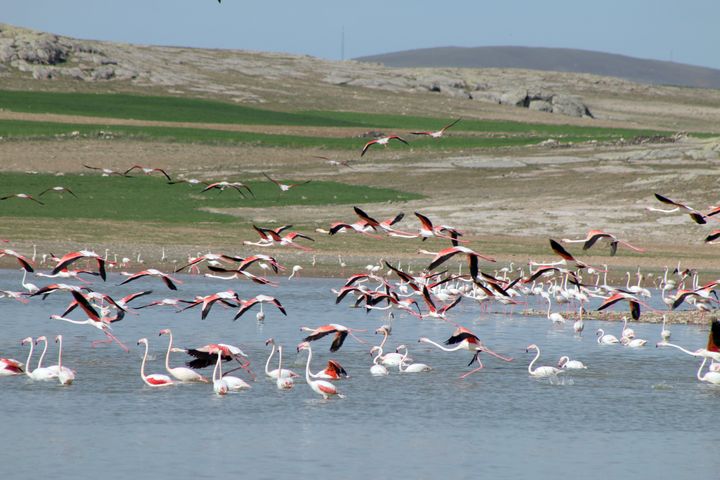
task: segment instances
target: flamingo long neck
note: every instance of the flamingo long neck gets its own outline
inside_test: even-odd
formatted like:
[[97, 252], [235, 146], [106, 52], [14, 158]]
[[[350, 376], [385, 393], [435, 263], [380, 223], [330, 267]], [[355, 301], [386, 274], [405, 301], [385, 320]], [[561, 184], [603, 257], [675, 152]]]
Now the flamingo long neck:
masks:
[[311, 347], [307, 346], [308, 353], [308, 357], [306, 365], [306, 381], [309, 385], [311, 382], [310, 369], [310, 365], [312, 357], [312, 352]]
[[626, 282], [626, 289], [629, 290], [630, 273], [628, 272], [626, 272], [627, 281]]
[[272, 349], [270, 354], [266, 362], [265, 369], [266, 374], [269, 375], [270, 375], [269, 365], [272, 358], [275, 352], [276, 346], [274, 342], [272, 344]]
[[535, 347], [535, 348], [537, 352], [534, 358], [530, 363], [528, 366], [528, 372], [531, 374], [535, 373], [534, 372], [533, 368], [532, 368], [534, 364], [538, 359], [540, 355], [540, 351], [539, 348]]
[[603, 329], [598, 329], [598, 334], [597, 341], [598, 343], [602, 343], [602, 338], [604, 337], [605, 333]]
[[58, 369], [62, 371], [62, 336], [58, 336]]
[[375, 364], [377, 365], [379, 361], [383, 354], [383, 350], [382, 347], [379, 347], [376, 349], [378, 353], [377, 354], [373, 359], [373, 364]]
[[31, 339], [30, 345], [30, 349], [26, 362], [26, 366], [25, 373], [29, 376], [31, 376], [31, 369], [30, 365], [32, 354], [33, 356], [34, 348], [34, 343]]
[[547, 311], [547, 316], [548, 320], [550, 318], [551, 302], [550, 297], [546, 298], [548, 304]]
[[701, 381], [705, 380], [704, 379], [704, 376], [701, 376], [701, 372], [705, 365], [707, 360], [707, 357], [704, 357], [702, 362], [697, 372], [697, 378]]
[[221, 379], [222, 377], [223, 376], [217, 377], [218, 369], [221, 368], [221, 354], [219, 351], [217, 356], [218, 356], [213, 372], [213, 382], [215, 382]]
[[166, 369], [169, 373], [171, 370], [169, 364], [170, 353], [172, 348], [173, 340], [172, 333], [169, 333], [169, 341], [168, 348], [166, 354], [165, 363]]
[[670, 343], [664, 343], [664, 346], [670, 346], [680, 350], [685, 353], [694, 356], [701, 356], [696, 352], [690, 351], [678, 345]]
[[282, 376], [282, 346], [278, 347], [278, 354], [279, 358], [278, 367], [278, 380], [280, 380]]
[[148, 353], [149, 347], [147, 342], [145, 342], [145, 350], [143, 358], [141, 365], [141, 378], [147, 383], [146, 375], [145, 374], [144, 369]]
[[466, 347], [464, 347], [462, 342], [456, 346], [452, 348], [448, 348], [433, 341], [429, 339], [425, 338], [422, 342], [431, 344], [444, 351], [450, 352], [459, 350]]
[[37, 368], [41, 368], [41, 365], [45, 355], [46, 351], [48, 347], [47, 340], [44, 340], [44, 346], [43, 351], [39, 359], [38, 363]]
[[382, 349], [383, 349], [386, 342], [388, 338], [388, 334], [387, 332], [383, 332], [384, 337], [379, 347], [382, 354]]

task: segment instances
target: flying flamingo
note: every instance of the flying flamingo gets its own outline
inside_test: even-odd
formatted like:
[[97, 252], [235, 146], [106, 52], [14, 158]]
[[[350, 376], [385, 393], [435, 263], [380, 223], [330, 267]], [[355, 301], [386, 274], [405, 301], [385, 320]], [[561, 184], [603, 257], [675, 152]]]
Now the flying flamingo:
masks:
[[182, 311], [195, 307], [202, 304], [201, 315], [202, 320], [206, 319], [212, 306], [218, 301], [227, 306], [232, 307], [237, 307], [237, 302], [240, 300], [238, 294], [232, 290], [228, 290], [201, 297], [181, 310]]
[[166, 284], [169, 289], [173, 290], [177, 290], [177, 286], [174, 284], [182, 284], [182, 282], [173, 278], [169, 275], [162, 272], [156, 269], [151, 268], [146, 270], [141, 271], [134, 274], [130, 274], [126, 272], [121, 273], [129, 277], [118, 285], [123, 285], [130, 282], [142, 277], [147, 276], [151, 276], [159, 278]]
[[709, 358], [715, 362], [720, 362], [720, 320], [714, 320], [711, 325], [711, 328], [708, 337], [707, 347], [698, 349], [694, 351], [690, 351], [678, 345], [666, 342], [660, 342], [656, 344], [656, 347], [663, 347], [667, 346], [676, 348], [685, 353], [693, 356]]
[[303, 182], [291, 184], [285, 184], [273, 179], [265, 173], [263, 172], [261, 173], [271, 182], [280, 188], [280, 190], [284, 192], [288, 191], [292, 188], [302, 185], [304, 185], [311, 182], [311, 180], [308, 180]]
[[[276, 385], [278, 389], [283, 390], [288, 390], [294, 388], [294, 381], [292, 377], [283, 377], [282, 375], [278, 375], [276, 379]], [[279, 358], [277, 371], [282, 372], [282, 346], [278, 346], [278, 352]]]
[[228, 188], [232, 188], [236, 190], [243, 198], [247, 198], [241, 188], [245, 188], [250, 194], [250, 195], [254, 197], [253, 193], [248, 186], [241, 182], [231, 182], [223, 181], [209, 184], [200, 192], [203, 193], [213, 189], [217, 189], [220, 193], [221, 192]]
[[550, 366], [541, 366], [536, 368], [532, 368], [534, 364], [538, 359], [540, 355], [540, 350], [538, 346], [533, 343], [526, 348], [526, 352], [528, 352], [532, 349], [536, 350], [536, 354], [534, 358], [528, 366], [528, 371], [531, 376], [538, 378], [556, 377], [559, 373], [563, 373], [564, 371], [558, 368]]
[[128, 175], [106, 168], [102, 167], [98, 167], [90, 166], [85, 164], [82, 166], [89, 169], [101, 171], [103, 177], [104, 176], [110, 176], [114, 175], [126, 177], [130, 177]]
[[610, 250], [610, 255], [613, 256], [616, 254], [618, 246], [622, 245], [640, 253], [644, 252], [646, 250], [634, 246], [624, 241], [618, 239], [615, 235], [599, 230], [590, 230], [584, 239], [562, 239], [562, 242], [567, 243], [583, 243], [583, 250], [587, 250], [593, 246], [598, 240], [603, 239], [609, 240], [611, 249]]
[[301, 327], [301, 331], [307, 331], [312, 333], [303, 339], [306, 342], [317, 340], [327, 335], [334, 333], [334, 338], [330, 348], [330, 352], [335, 352], [342, 346], [345, 339], [349, 334], [359, 342], [362, 343], [366, 343], [352, 334], [353, 331], [363, 331], [361, 330], [354, 330], [339, 324], [328, 324], [315, 328]]
[[68, 188], [61, 186], [57, 186], [55, 187], [49, 188], [43, 191], [38, 195], [39, 197], [49, 192], [57, 192], [59, 193], [66, 192], [70, 194], [76, 198], [78, 198], [76, 194], [74, 193]]
[[439, 138], [443, 137], [446, 130], [452, 127], [456, 124], [461, 120], [459, 117], [458, 119], [436, 131], [424, 131], [410, 132], [411, 134], [418, 135], [424, 135], [428, 136], [432, 138]]
[[335, 386], [331, 383], [325, 380], [313, 380], [310, 376], [310, 365], [312, 357], [312, 352], [310, 344], [306, 341], [301, 343], [297, 346], [297, 351], [308, 350], [308, 357], [306, 365], [306, 381], [313, 391], [323, 396], [326, 401], [331, 396], [337, 396], [344, 399], [344, 395], [340, 394]]
[[706, 224], [705, 215], [691, 207], [659, 194], [655, 193], [656, 199], [662, 203], [674, 206], [676, 208], [667, 210], [652, 208], [654, 207], [647, 207], [646, 210], [667, 213], [671, 213], [679, 210], [683, 210], [686, 213], [698, 224]]
[[30, 344], [30, 350], [26, 362], [26, 368], [25, 372], [27, 376], [33, 380], [42, 380], [47, 381], [55, 379], [57, 376], [51, 369], [47, 368], [36, 368], [35, 370], [31, 370], [30, 365], [31, 358], [33, 354], [35, 342], [34, 342], [32, 337], [27, 337], [21, 341], [21, 345]]
[[103, 280], [106, 280], [106, 272], [105, 268], [106, 260], [95, 252], [84, 250], [73, 252], [66, 253], [59, 261], [50, 274], [54, 275], [63, 270], [68, 268], [74, 262], [82, 258], [93, 258], [97, 261], [99, 274]]
[[23, 374], [24, 372], [22, 363], [16, 360], [7, 358], [0, 358], [0, 377], [5, 376], [10, 376]]
[[483, 366], [479, 358], [479, 352], [485, 352], [507, 362], [513, 361], [512, 359], [498, 354], [487, 348], [475, 334], [465, 327], [459, 326], [453, 333], [449, 339], [445, 341], [445, 345], [457, 345], [454, 347], [448, 348], [433, 341], [425, 337], [421, 337], [417, 342], [427, 343], [433, 345], [441, 350], [450, 352], [463, 349], [468, 351], [473, 352], [473, 356], [468, 365], [469, 366], [475, 362], [479, 363], [479, 367], [460, 376], [461, 379], [465, 378], [471, 374], [476, 372], [483, 368]]
[[5, 255], [15, 257], [18, 262], [23, 269], [28, 272], [32, 273], [34, 270], [30, 260], [14, 251], [9, 249], [0, 249], [0, 257], [7, 256]]
[[[272, 345], [272, 349], [270, 354], [266, 362], [265, 368], [265, 372], [267, 376], [274, 379], [281, 378], [286, 378], [299, 377], [299, 375], [291, 370], [287, 369], [277, 370], [279, 369], [269, 370], [269, 365], [272, 358], [274, 354], [276, 349], [276, 345], [273, 338], [270, 338], [265, 341], [266, 346], [270, 344]], [[280, 373], [280, 375], [277, 374]]]
[[165, 365], [166, 369], [170, 375], [181, 382], [199, 382], [208, 383], [208, 379], [189, 368], [185, 367], [180, 367], [170, 368], [169, 361], [171, 351], [173, 343], [173, 336], [170, 329], [164, 329], [160, 331], [159, 335], [167, 334], [170, 337], [165, 359]]
[[361, 152], [361, 158], [371, 146], [376, 144], [379, 145], [387, 146], [391, 140], [396, 140], [401, 142], [407, 145], [410, 145], [407, 141], [400, 137], [396, 135], [390, 135], [388, 136], [384, 136], [370, 141], [365, 144]]
[[[434, 226], [430, 219], [426, 216], [418, 212], [414, 212], [415, 216], [420, 220], [421, 224], [418, 234], [424, 242], [427, 238], [436, 237], [451, 240], [453, 246], [457, 246], [458, 242], [462, 241], [458, 237], [463, 235], [455, 229], [446, 225]], [[448, 232], [446, 234], [442, 232]]]
[[16, 194], [11, 194], [0, 197], [0, 200], [6, 200], [12, 198], [16, 198], [30, 200], [37, 203], [41, 205], [45, 205], [44, 203], [36, 199], [31, 195], [23, 193], [18, 193]]
[[176, 383], [168, 376], [163, 374], [157, 374], [145, 375], [145, 365], [148, 354], [148, 350], [149, 348], [147, 338], [142, 338], [138, 340], [137, 345], [143, 344], [146, 347], [141, 366], [141, 377], [145, 384], [151, 387], [163, 387], [173, 385]]
[[75, 372], [72, 370], [62, 365], [62, 335], [57, 335], [54, 342], [58, 343], [58, 380], [61, 385], [71, 385], [75, 378]]
[[236, 320], [256, 304], [260, 304], [261, 309], [257, 316], [257, 320], [263, 320], [265, 316], [262, 310], [263, 303], [270, 303], [278, 308], [283, 315], [288, 316], [284, 308], [276, 298], [265, 295], [258, 295], [250, 299], [246, 300], [239, 299], [240, 307], [233, 320]]
[[172, 180], [165, 170], [158, 168], [145, 167], [140, 165], [135, 165], [124, 171], [123, 175], [127, 176], [132, 171], [136, 170], [140, 170], [146, 175], [150, 175], [153, 173], [159, 173], [163, 175], [170, 183]]

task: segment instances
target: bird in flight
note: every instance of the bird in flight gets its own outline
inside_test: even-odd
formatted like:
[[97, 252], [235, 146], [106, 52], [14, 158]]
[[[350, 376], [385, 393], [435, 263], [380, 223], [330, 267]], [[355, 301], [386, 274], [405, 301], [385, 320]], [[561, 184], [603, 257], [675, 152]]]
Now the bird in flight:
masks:
[[361, 158], [365, 154], [369, 147], [375, 144], [380, 145], [387, 147], [388, 143], [392, 140], [397, 140], [408, 145], [410, 144], [407, 141], [400, 137], [396, 135], [389, 135], [372, 140], [366, 143], [361, 152]]
[[410, 132], [411, 134], [416, 135], [424, 135], [429, 136], [432, 138], [439, 138], [443, 137], [446, 130], [452, 127], [456, 124], [461, 120], [459, 117], [458, 119], [440, 129], [436, 131], [426, 131]]
[[286, 192], [284, 191], [288, 191], [292, 188], [309, 183], [312, 180], [308, 180], [303, 182], [292, 184], [284, 184], [273, 179], [265, 173], [263, 171], [263, 175], [270, 181], [279, 187], [281, 191]]

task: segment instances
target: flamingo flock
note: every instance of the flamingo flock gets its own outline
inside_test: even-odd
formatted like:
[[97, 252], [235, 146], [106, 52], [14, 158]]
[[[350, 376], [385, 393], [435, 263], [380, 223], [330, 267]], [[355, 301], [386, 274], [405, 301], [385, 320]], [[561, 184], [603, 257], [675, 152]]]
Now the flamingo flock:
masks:
[[[641, 286], [643, 275], [637, 271], [637, 284], [630, 286], [630, 271], [624, 288], [607, 285], [608, 266], [592, 266], [576, 256], [555, 239], [549, 239], [548, 254], [556, 257], [515, 268], [511, 265], [493, 269], [498, 260], [474, 247], [462, 229], [438, 222], [425, 213], [414, 212], [415, 227], [399, 225], [407, 220], [402, 212], [383, 220], [357, 205], [353, 215], [316, 230], [329, 241], [341, 234], [357, 233], [379, 241], [405, 242], [412, 247], [434, 243], [438, 251], [416, 250], [423, 265], [421, 273], [383, 259], [350, 276], [332, 295], [327, 292], [325, 307], [338, 309], [338, 320], [321, 326], [301, 326], [295, 353], [306, 356], [304, 380], [309, 390], [326, 400], [345, 397], [337, 382], [350, 382], [352, 378], [342, 365], [341, 349], [349, 336], [369, 352], [368, 371], [374, 377], [415, 373], [434, 376], [438, 369], [410, 358], [410, 344], [387, 347], [397, 315], [404, 321], [447, 325], [449, 337], [441, 343], [426, 336], [419, 337], [414, 355], [430, 355], [426, 345], [445, 352], [467, 351], [471, 356], [459, 380], [485, 369], [481, 355], [512, 364], [520, 363], [507, 353], [498, 353], [482, 339], [484, 325], [473, 330], [454, 320], [457, 304], [486, 313], [493, 304], [506, 311], [528, 303], [535, 295], [547, 304], [546, 316], [553, 328], [562, 328], [570, 311], [577, 309], [580, 318], [572, 324], [574, 335], [581, 340], [584, 328], [583, 313], [592, 300], [597, 311], [627, 306], [629, 312], [619, 336], [597, 329], [598, 349], [618, 345], [630, 348], [646, 347], [648, 340], [638, 338], [627, 322], [640, 320], [643, 309], [655, 310], [646, 300], [653, 292]], [[136, 299], [152, 294], [151, 290], [139, 291], [116, 300], [114, 293], [105, 291], [109, 271], [119, 263], [89, 249], [75, 249], [59, 257], [48, 253], [42, 259], [50, 262], [50, 273], [37, 272], [36, 276], [74, 278], [82, 284], [51, 283], [39, 287], [27, 281], [27, 275], [35, 273], [35, 259], [5, 247], [0, 255], [15, 258], [23, 272], [22, 291], [0, 291], [0, 296], [27, 303], [38, 303], [51, 294], [68, 300], [65, 311], [51, 313], [48, 318], [80, 326], [87, 325], [101, 331], [105, 337], [91, 345], [114, 342], [126, 351], [130, 350], [115, 333], [115, 327], [157, 307], [171, 306], [179, 313], [199, 307], [201, 321], [239, 320], [250, 308], [259, 307], [256, 317], [259, 324], [267, 321], [263, 305], [271, 304], [269, 327], [275, 322], [298, 321], [292, 309], [281, 303], [282, 293], [241, 298], [243, 282], [251, 281], [267, 290], [281, 287], [270, 278], [286, 270], [278, 256], [254, 252], [246, 257], [235, 253], [199, 253], [169, 272], [156, 268], [144, 268], [134, 272], [119, 272], [125, 278], [115, 286], [127, 285], [141, 278], [157, 279], [179, 296], [133, 306]], [[144, 351], [138, 372], [143, 385], [157, 390], [182, 384], [212, 384], [214, 394], [225, 397], [229, 392], [250, 390], [255, 378], [249, 357], [237, 346], [219, 342], [193, 348], [176, 347], [170, 328], [153, 331], [136, 342]], [[11, 358], [0, 358], [0, 376], [25, 376], [33, 381], [54, 381], [67, 387], [76, 381], [76, 372], [62, 364], [62, 336], [57, 335], [58, 365], [42, 366], [48, 347], [47, 336], [27, 337], [20, 342], [30, 348], [25, 364]], [[670, 279], [668, 268], [656, 285], [670, 311], [687, 302], [702, 313], [714, 309], [719, 300], [716, 293], [720, 280], [700, 285], [698, 272], [676, 268]], [[698, 381], [720, 385], [720, 322], [713, 320], [707, 347], [693, 350], [669, 342], [671, 335], [664, 321], [657, 347], [670, 347], [703, 360], [696, 375]], [[305, 243], [317, 241], [290, 225], [271, 227], [253, 225], [259, 240], [241, 242], [247, 247], [288, 251], [307, 256], [313, 249]], [[181, 299], [184, 282], [170, 275], [182, 272], [201, 273], [204, 266], [209, 272], [204, 276], [237, 282], [237, 287]], [[270, 337], [265, 344], [273, 346], [265, 363], [265, 375], [282, 391], [292, 390], [303, 376], [283, 366], [283, 347]], [[562, 356], [556, 366], [536, 366], [541, 355], [538, 343], [530, 343], [524, 351], [536, 353], [526, 366], [530, 378], [553, 378], [589, 368], [581, 361]], [[646, 251], [614, 234], [593, 228], [582, 238], [561, 240], [566, 244], [582, 243], [583, 252], [606, 240], [612, 257], [621, 246], [634, 255]], [[367, 348], [369, 340], [359, 335], [371, 329], [345, 323], [341, 308], [361, 308], [369, 315], [382, 315], [384, 324], [373, 331], [384, 336], [380, 344]], [[649, 209], [661, 213], [682, 212], [701, 225], [714, 218], [720, 208], [704, 213], [656, 193], [656, 199], [674, 209]], [[168, 337], [164, 360], [166, 373], [149, 373], [150, 334]], [[135, 165], [122, 172], [85, 165], [103, 175], [159, 174], [170, 183], [176, 183], [164, 169]], [[312, 373], [313, 346], [322, 349], [327, 337], [332, 339], [328, 350], [341, 358], [328, 360], [325, 369]], [[243, 183], [181, 181], [185, 183], [206, 185], [203, 191], [233, 189], [242, 194], [253, 194]], [[388, 145], [390, 141], [409, 143], [397, 135], [387, 135], [365, 143], [361, 156], [373, 145]], [[440, 139], [459, 119], [436, 131], [420, 131], [411, 133]], [[282, 183], [263, 173], [283, 193], [310, 182]], [[0, 200], [23, 199], [43, 203], [27, 194], [7, 194]], [[187, 355], [184, 366], [171, 366], [174, 353]], [[40, 194], [52, 192], [76, 195], [65, 187], [51, 187]], [[31, 367], [36, 346], [44, 344], [35, 368]], [[79, 273], [95, 276], [100, 285], [77, 277]], [[447, 271], [452, 261], [460, 265], [457, 274]], [[304, 267], [295, 265], [289, 278], [294, 278]], [[202, 368], [212, 368], [212, 373], [203, 375]], [[568, 309], [565, 316], [558, 311], [563, 305]], [[322, 306], [322, 294], [313, 301]], [[223, 372], [223, 364], [236, 366]], [[81, 311], [84, 319], [71, 318]]]

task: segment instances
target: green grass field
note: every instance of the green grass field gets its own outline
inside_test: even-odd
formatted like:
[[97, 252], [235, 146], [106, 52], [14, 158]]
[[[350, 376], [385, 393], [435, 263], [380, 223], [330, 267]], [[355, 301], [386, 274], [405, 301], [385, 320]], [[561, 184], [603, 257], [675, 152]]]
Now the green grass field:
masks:
[[[0, 108], [11, 111], [33, 113], [45, 113], [153, 121], [230, 124], [332, 127], [356, 127], [360, 131], [371, 129], [382, 129], [410, 136], [407, 131], [438, 129], [447, 124], [449, 119], [417, 116], [321, 111], [280, 112], [209, 100], [167, 96], [147, 96], [120, 94], [61, 93], [0, 90]], [[563, 125], [551, 125], [504, 121], [464, 119], [453, 128], [454, 135], [442, 140], [448, 148], [490, 147], [533, 144], [532, 139], [567, 136], [588, 140], [606, 140], [660, 134], [656, 131]], [[347, 148], [348, 144], [357, 145], [358, 139], [334, 139], [324, 138], [313, 141], [305, 137], [236, 133], [203, 130], [204, 134], [192, 129], [177, 129], [154, 127], [121, 127], [126, 136], [139, 136], [197, 142], [230, 141], [243, 143], [252, 142], [268, 145], [297, 147], [322, 145], [331, 148]], [[55, 135], [58, 131], [48, 127], [48, 122], [25, 122], [17, 122], [16, 126], [0, 125], [0, 135], [8, 137], [29, 137]], [[461, 132], [481, 132], [507, 135], [529, 140], [485, 139], [470, 139], [460, 142]], [[80, 127], [57, 123], [58, 129], [70, 129], [84, 131]], [[96, 124], [91, 129], [110, 129]], [[434, 142], [424, 141], [429, 147]]]
[[[12, 198], [0, 202], [0, 217], [34, 218], [81, 219], [182, 223], [213, 222], [231, 222], [239, 220], [234, 216], [205, 212], [200, 209], [247, 207], [272, 207], [298, 205], [360, 204], [393, 201], [400, 202], [423, 197], [416, 194], [406, 193], [395, 190], [343, 184], [335, 182], [312, 182], [282, 193], [274, 184], [264, 180], [246, 182], [256, 197], [243, 198], [237, 191], [230, 189], [220, 192], [216, 190], [200, 193], [204, 187], [184, 184], [168, 185], [164, 178], [147, 176], [128, 178], [114, 176], [104, 177], [92, 172], [86, 175], [68, 175], [60, 176], [37, 174], [7, 173], [0, 174], [0, 196], [17, 193], [28, 193], [42, 201], [45, 205], [22, 199]], [[39, 192], [55, 186], [63, 186], [73, 191], [79, 198], [66, 193], [60, 195], [51, 191], [38, 198]]]

